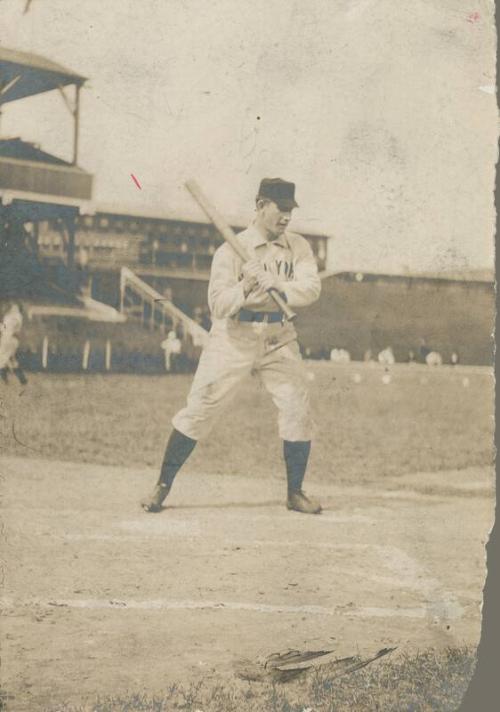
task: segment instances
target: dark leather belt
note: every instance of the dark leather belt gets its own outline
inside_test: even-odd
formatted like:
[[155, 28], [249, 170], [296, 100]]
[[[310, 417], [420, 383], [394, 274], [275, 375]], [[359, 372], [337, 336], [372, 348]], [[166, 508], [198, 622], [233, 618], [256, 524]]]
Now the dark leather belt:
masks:
[[243, 309], [241, 309], [237, 315], [238, 321], [247, 322], [256, 322], [277, 323], [283, 321], [283, 316], [281, 312], [260, 312]]

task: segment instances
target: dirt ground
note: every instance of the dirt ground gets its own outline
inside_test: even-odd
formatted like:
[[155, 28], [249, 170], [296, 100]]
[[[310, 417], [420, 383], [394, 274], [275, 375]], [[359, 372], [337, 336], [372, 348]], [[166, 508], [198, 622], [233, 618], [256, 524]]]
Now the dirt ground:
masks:
[[485, 573], [484, 545], [493, 521], [493, 476], [490, 468], [472, 468], [446, 473], [420, 473], [387, 480], [380, 487], [312, 483], [308, 491], [321, 497], [326, 510], [317, 518], [286, 511], [282, 480], [203, 474], [180, 475], [164, 512], [153, 516], [142, 512], [137, 503], [156, 476], [153, 470], [9, 457], [0, 460], [3, 475], [4, 581], [2, 594], [3, 688], [11, 697], [7, 708], [15, 711], [52, 709], [65, 700], [76, 704], [98, 695], [143, 691], [160, 694], [170, 682], [234, 678], [233, 662], [289, 648], [333, 649], [338, 656], [370, 652], [396, 644], [402, 651], [477, 643], [479, 637], [481, 592]]
[[12, 383], [0, 393], [0, 469], [3, 500], [2, 686], [9, 711], [57, 709], [65, 702], [77, 705], [101, 695], [161, 694], [173, 683], [239, 684], [233, 664], [240, 658], [254, 659], [291, 648], [330, 649], [339, 657], [371, 653], [394, 644], [402, 652], [478, 643], [486, 542], [494, 517], [492, 454], [492, 379], [489, 370], [464, 367], [435, 369], [398, 365], [387, 372], [381, 367], [353, 363], [346, 366], [308, 362], [317, 430], [305, 489], [320, 498], [326, 511], [317, 517], [288, 512], [284, 505], [285, 483], [272, 403], [254, 378], [248, 382], [210, 440], [199, 446], [179, 476], [163, 513], [145, 514], [137, 503], [155, 482], [171, 415], [184, 402], [190, 376], [153, 377], [32, 374], [26, 389]]

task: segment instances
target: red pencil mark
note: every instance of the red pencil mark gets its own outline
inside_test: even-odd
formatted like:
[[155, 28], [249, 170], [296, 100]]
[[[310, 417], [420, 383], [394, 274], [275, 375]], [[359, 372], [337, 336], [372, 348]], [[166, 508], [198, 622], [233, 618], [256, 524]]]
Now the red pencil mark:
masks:
[[142, 188], [138, 180], [135, 176], [134, 174], [130, 174], [132, 179], [133, 179], [134, 183], [136, 184], [138, 188], [142, 190]]
[[467, 16], [466, 21], [472, 24], [477, 22], [480, 19], [480, 15], [478, 11], [471, 13]]

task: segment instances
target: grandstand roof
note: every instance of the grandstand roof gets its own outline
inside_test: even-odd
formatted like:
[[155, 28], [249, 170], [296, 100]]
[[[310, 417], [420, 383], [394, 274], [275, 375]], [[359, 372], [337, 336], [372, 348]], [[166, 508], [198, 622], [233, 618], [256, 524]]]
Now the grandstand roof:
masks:
[[79, 86], [85, 82], [86, 78], [44, 57], [34, 54], [0, 47], [0, 104], [17, 100], [29, 96], [53, 90], [66, 85], [75, 84]]
[[71, 167], [74, 170], [80, 171], [81, 170], [78, 166], [74, 166], [70, 163], [58, 157], [41, 150], [36, 144], [25, 141], [18, 137], [12, 138], [0, 139], [0, 157], [11, 158], [26, 161], [33, 161]]
[[[95, 213], [104, 215], [129, 217], [148, 220], [157, 220], [209, 225], [213, 223], [203, 214], [185, 212], [181, 214], [165, 211], [160, 213], [158, 212], [129, 208], [119, 204], [100, 204], [95, 206]], [[321, 232], [315, 229], [311, 229], [299, 220], [294, 219], [293, 223], [292, 232], [296, 232], [313, 237], [331, 237], [325, 232]], [[224, 215], [228, 224], [234, 227], [243, 229], [247, 227], [249, 223], [249, 218], [244, 218], [240, 216], [230, 215]]]
[[484, 269], [474, 269], [457, 270], [447, 270], [440, 272], [426, 272], [416, 273], [409, 275], [413, 278], [446, 279], [456, 281], [494, 282], [494, 270]]

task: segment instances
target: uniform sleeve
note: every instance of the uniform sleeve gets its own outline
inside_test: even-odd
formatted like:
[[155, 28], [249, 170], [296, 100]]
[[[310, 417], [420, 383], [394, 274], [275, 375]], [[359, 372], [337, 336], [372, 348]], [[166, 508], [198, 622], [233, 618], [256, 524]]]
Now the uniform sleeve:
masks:
[[243, 286], [239, 279], [240, 264], [237, 257], [227, 245], [222, 245], [215, 253], [212, 263], [208, 292], [208, 301], [212, 317], [218, 319], [234, 316], [241, 308], [245, 301]]
[[292, 307], [304, 307], [310, 305], [318, 299], [321, 291], [321, 282], [318, 272], [317, 264], [311, 248], [309, 244], [304, 238], [300, 238], [296, 251], [294, 249], [294, 279], [289, 281], [281, 282], [280, 289], [284, 293], [287, 303]]

